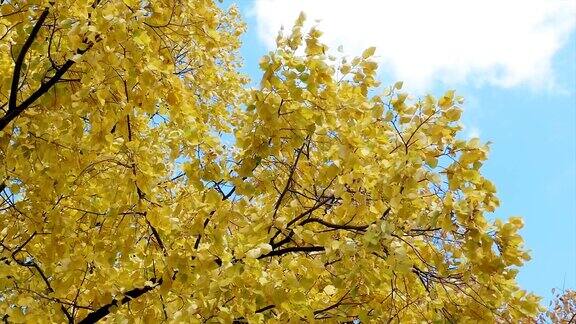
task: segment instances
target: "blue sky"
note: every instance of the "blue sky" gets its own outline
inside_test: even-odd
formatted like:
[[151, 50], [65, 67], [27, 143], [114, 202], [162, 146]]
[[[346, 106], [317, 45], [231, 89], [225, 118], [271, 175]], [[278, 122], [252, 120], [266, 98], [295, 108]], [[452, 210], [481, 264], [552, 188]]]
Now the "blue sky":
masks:
[[522, 232], [527, 248], [531, 250], [532, 260], [521, 269], [518, 279], [523, 287], [549, 300], [552, 288], [576, 288], [576, 0], [483, 1], [459, 1], [449, 0], [429, 1], [315, 0], [238, 0], [224, 2], [238, 4], [249, 27], [243, 41], [244, 71], [257, 83], [260, 77], [258, 63], [261, 56], [269, 51], [280, 25], [289, 28], [301, 10], [306, 11], [311, 26], [316, 25], [324, 32], [324, 39], [333, 49], [343, 44], [344, 52], [352, 56], [373, 45], [377, 47], [376, 55], [381, 64], [380, 75], [385, 85], [402, 79], [410, 92], [416, 96], [454, 89], [466, 98], [463, 120], [465, 136], [478, 136], [484, 141], [493, 141], [490, 157], [484, 168], [484, 174], [496, 184], [501, 202], [495, 217], [524, 216], [525, 226]]

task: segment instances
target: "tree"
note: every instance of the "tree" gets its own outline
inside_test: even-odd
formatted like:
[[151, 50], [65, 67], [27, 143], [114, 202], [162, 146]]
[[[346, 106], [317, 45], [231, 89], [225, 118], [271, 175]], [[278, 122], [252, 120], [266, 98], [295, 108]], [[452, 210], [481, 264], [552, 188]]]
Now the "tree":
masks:
[[436, 100], [431, 94], [419, 99], [409, 98], [400, 82], [380, 93], [372, 47], [350, 62], [332, 59], [315, 28], [304, 36], [302, 15], [289, 35], [278, 35], [278, 47], [261, 60], [263, 75], [259, 89], [246, 89], [247, 78], [239, 74], [239, 37], [244, 28], [236, 8], [224, 11], [208, 0], [185, 1], [95, 0], [57, 1], [0, 1], [0, 92], [2, 96], [0, 124], [1, 189], [0, 234], [0, 309], [4, 322], [67, 322], [92, 323], [102, 319], [121, 321], [247, 322], [327, 319], [331, 321], [493, 321], [514, 322], [537, 315], [539, 298], [520, 289], [514, 280], [518, 269], [528, 257], [522, 246], [520, 218], [490, 221], [485, 217], [499, 206], [494, 185], [479, 173], [489, 148], [477, 139], [465, 140], [458, 138], [462, 99], [451, 90]]
[[550, 301], [549, 308], [544, 312], [539, 315], [539, 322], [544, 323], [562, 323], [571, 324], [576, 323], [576, 290], [568, 289], [560, 291], [553, 289], [554, 299]]

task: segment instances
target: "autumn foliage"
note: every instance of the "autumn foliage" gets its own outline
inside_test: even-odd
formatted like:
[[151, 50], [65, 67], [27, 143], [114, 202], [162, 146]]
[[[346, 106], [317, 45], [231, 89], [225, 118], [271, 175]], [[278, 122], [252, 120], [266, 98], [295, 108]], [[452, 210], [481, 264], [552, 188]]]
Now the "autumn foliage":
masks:
[[308, 321], [417, 322], [516, 322], [537, 316], [539, 298], [520, 289], [515, 280], [518, 269], [528, 257], [518, 231], [523, 226], [520, 218], [490, 220], [498, 205], [495, 186], [479, 172], [488, 154], [488, 144], [459, 137], [463, 99], [450, 90], [441, 96], [412, 97], [402, 91], [402, 83], [381, 89], [377, 80], [373, 47], [350, 61], [330, 57], [317, 29], [304, 33], [302, 15], [290, 33], [278, 35], [277, 48], [261, 59], [261, 87], [248, 90], [246, 77], [240, 74], [239, 37], [244, 30], [237, 9], [223, 10], [208, 0], [183, 1], [97, 0], [54, 1], [0, 1], [0, 291], [0, 316], [6, 322], [94, 322], [101, 320], [142, 323], [166, 321], [219, 323]]
[[548, 309], [539, 316], [538, 321], [544, 323], [556, 323], [571, 324], [576, 323], [576, 291], [571, 289], [561, 290], [553, 289], [554, 299], [550, 301]]

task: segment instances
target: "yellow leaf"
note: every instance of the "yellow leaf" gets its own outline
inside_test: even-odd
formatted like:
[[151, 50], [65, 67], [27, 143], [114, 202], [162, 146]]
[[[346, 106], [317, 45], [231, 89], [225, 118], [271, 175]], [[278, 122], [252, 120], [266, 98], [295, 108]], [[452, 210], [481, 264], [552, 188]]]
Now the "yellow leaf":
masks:
[[377, 47], [370, 47], [366, 49], [365, 49], [362, 54], [362, 57], [365, 59], [374, 55], [376, 48]]
[[328, 285], [324, 287], [323, 291], [328, 295], [334, 295], [337, 291], [337, 289], [332, 285]]

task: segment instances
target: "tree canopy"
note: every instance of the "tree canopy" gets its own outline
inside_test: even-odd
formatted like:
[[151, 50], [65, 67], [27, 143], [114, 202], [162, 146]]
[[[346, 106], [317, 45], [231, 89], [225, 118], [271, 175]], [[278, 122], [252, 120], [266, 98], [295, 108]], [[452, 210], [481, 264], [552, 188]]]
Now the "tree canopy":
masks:
[[258, 89], [247, 88], [248, 79], [240, 73], [239, 38], [245, 28], [235, 7], [225, 10], [208, 0], [141, 0], [0, 1], [0, 312], [3, 322], [66, 322], [91, 323], [101, 320], [135, 323], [164, 321], [221, 323], [306, 321], [419, 322], [516, 322], [533, 318], [539, 312], [538, 297], [521, 290], [515, 280], [519, 268], [528, 257], [518, 233], [523, 221], [515, 216], [504, 221], [488, 215], [498, 207], [495, 186], [479, 172], [488, 154], [488, 144], [459, 136], [463, 99], [452, 90], [439, 97], [413, 97], [402, 91], [402, 84], [381, 88], [377, 79], [373, 47], [351, 60], [331, 58], [318, 30], [303, 31], [303, 15], [288, 34], [279, 34], [276, 48], [261, 59], [262, 79]]
[[540, 314], [538, 318], [539, 322], [544, 323], [562, 323], [571, 324], [576, 321], [576, 291], [572, 289], [560, 290], [552, 289], [552, 293], [554, 294], [554, 299], [550, 301], [548, 309]]

